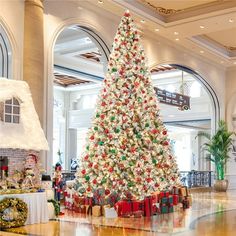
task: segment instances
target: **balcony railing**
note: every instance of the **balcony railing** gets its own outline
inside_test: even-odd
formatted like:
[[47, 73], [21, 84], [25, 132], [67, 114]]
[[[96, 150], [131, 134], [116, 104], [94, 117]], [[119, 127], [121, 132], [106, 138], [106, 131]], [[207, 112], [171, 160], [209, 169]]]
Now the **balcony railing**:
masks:
[[213, 171], [197, 171], [193, 170], [191, 171], [180, 171], [181, 179], [181, 183], [182, 181], [183, 185], [190, 187], [188, 188], [197, 187], [211, 187], [212, 185]]
[[[191, 170], [193, 171], [180, 171], [181, 181], [182, 182], [184, 186], [188, 186], [189, 188], [196, 187], [211, 187], [212, 185], [212, 181], [214, 176], [212, 171], [197, 171]], [[75, 171], [73, 172], [66, 171], [62, 173], [64, 182], [65, 182], [68, 180], [73, 180], [75, 177]]]

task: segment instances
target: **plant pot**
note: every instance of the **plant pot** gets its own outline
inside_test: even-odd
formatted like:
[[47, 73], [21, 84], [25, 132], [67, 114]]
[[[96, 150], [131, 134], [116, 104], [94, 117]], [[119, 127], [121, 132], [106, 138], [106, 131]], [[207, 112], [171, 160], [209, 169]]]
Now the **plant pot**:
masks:
[[228, 187], [228, 180], [216, 180], [214, 186], [214, 190], [218, 192], [226, 192]]

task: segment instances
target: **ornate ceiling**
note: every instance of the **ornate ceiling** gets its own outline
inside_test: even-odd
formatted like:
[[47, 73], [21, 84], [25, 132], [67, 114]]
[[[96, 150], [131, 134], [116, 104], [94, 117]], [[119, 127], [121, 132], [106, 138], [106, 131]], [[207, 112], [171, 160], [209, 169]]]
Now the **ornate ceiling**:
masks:
[[[115, 16], [121, 16], [125, 9], [129, 9], [133, 14], [136, 23], [143, 33], [143, 38], [146, 35], [151, 35], [156, 38], [159, 36], [163, 37], [178, 46], [183, 47], [201, 56], [211, 60], [223, 66], [228, 67], [236, 65], [236, 0], [198, 0], [194, 1], [190, 0], [114, 0], [103, 0], [103, 5], [94, 0], [88, 0], [90, 4], [95, 4], [97, 9], [99, 8], [111, 13]], [[141, 23], [139, 22], [145, 20]]]

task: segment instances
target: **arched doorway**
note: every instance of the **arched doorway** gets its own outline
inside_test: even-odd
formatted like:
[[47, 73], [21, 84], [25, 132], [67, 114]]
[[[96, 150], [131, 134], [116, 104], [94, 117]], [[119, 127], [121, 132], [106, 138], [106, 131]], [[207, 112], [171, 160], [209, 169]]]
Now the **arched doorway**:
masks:
[[12, 78], [12, 50], [10, 42], [5, 30], [1, 24], [0, 25], [0, 77], [11, 78]]
[[[207, 172], [212, 170], [211, 163], [205, 159], [205, 154], [202, 148], [203, 143], [207, 140], [197, 134], [202, 131], [211, 133], [215, 131], [220, 112], [220, 108], [218, 99], [214, 91], [204, 78], [201, 77], [198, 73], [187, 67], [175, 64], [165, 64], [156, 66], [151, 71], [154, 86], [158, 88], [157, 92], [160, 99], [160, 112], [164, 122], [168, 128], [170, 137], [177, 160], [180, 171], [188, 173], [192, 171], [196, 171]], [[190, 107], [185, 109], [179, 106], [185, 99], [189, 99]]]
[[109, 54], [109, 49], [101, 37], [95, 32], [89, 28], [77, 25], [70, 25], [69, 27], [65, 27], [57, 37], [54, 48], [54, 80], [53, 91], [54, 95], [53, 114], [53, 164], [61, 162], [64, 170], [71, 170], [71, 162], [80, 156], [85, 140], [87, 130], [90, 125], [90, 118], [93, 114], [95, 104], [98, 92], [100, 88], [101, 81], [103, 80]]

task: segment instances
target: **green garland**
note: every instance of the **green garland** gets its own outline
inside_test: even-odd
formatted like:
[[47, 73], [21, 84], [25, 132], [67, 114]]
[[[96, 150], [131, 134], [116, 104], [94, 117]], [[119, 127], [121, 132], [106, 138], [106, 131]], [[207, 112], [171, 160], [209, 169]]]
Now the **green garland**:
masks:
[[55, 215], [58, 216], [60, 212], [60, 205], [59, 201], [53, 200], [55, 199], [51, 199], [47, 201], [53, 203]]
[[[25, 202], [20, 199], [16, 198], [6, 198], [0, 201], [0, 228], [4, 229], [9, 228], [22, 226], [25, 224], [27, 217], [28, 210], [27, 205]], [[15, 215], [12, 219], [6, 219], [4, 218], [5, 214], [5, 210], [8, 210], [6, 209], [12, 210]]]

